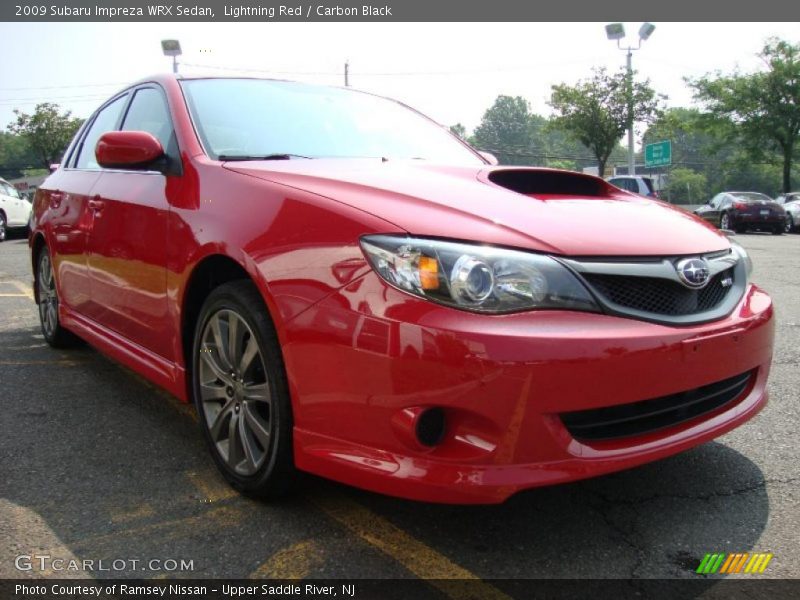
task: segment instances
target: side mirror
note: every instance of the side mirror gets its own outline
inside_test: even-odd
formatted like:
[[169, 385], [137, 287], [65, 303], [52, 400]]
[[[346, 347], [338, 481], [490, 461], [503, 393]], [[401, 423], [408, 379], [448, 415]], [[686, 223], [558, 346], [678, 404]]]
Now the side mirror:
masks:
[[164, 156], [164, 151], [162, 145], [152, 134], [142, 131], [114, 131], [103, 134], [99, 139], [95, 149], [96, 161], [103, 168], [145, 169], [153, 166], [154, 162]]
[[487, 161], [490, 165], [494, 166], [499, 164], [499, 161], [495, 155], [489, 152], [478, 150], [478, 154]]
[[51, 174], [55, 172], [60, 167], [60, 163], [53, 163], [49, 165], [49, 171]]

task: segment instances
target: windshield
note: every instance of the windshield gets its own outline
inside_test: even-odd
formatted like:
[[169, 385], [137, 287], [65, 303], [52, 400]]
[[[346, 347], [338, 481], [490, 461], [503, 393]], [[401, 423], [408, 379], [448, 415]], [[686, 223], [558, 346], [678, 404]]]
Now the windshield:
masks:
[[5, 182], [0, 182], [0, 193], [3, 193], [8, 196], [19, 199], [20, 197], [18, 191], [12, 185]]
[[736, 200], [743, 201], [747, 203], [754, 202], [761, 202], [763, 201], [772, 202], [772, 199], [765, 195], [760, 193], [752, 192], [739, 192], [731, 194]]
[[200, 79], [181, 82], [193, 120], [207, 152], [214, 158], [317, 158], [374, 157], [430, 160], [439, 163], [462, 165], [483, 165], [482, 161], [442, 127], [399, 103], [364, 93], [297, 83], [251, 79]]

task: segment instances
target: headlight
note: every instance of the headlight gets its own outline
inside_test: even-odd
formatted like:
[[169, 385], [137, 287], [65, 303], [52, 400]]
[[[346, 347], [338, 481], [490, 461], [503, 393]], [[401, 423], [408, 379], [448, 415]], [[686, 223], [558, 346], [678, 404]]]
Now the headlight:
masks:
[[362, 238], [361, 245], [373, 268], [386, 282], [402, 290], [433, 301], [471, 311], [493, 313], [502, 313], [535, 309], [559, 309], [599, 311], [591, 295], [571, 272], [555, 259], [542, 255], [477, 245], [413, 238], [377, 235]]
[[731, 242], [732, 251], [744, 262], [747, 276], [748, 280], [752, 272], [753, 268], [752, 260], [750, 258], [746, 250], [739, 244], [731, 239], [729, 239], [730, 244]]

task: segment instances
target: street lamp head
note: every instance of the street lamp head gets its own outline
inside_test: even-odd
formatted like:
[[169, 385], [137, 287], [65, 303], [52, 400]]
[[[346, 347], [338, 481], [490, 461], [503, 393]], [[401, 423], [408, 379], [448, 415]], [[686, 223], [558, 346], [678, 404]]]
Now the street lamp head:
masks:
[[178, 40], [162, 40], [161, 43], [163, 54], [166, 56], [171, 56], [173, 57], [182, 55], [180, 44]]
[[623, 23], [612, 23], [605, 26], [607, 38], [610, 40], [619, 40], [625, 37], [625, 31]]
[[652, 34], [655, 29], [654, 25], [648, 22], [642, 24], [639, 30], [639, 38], [642, 40], [647, 40]]

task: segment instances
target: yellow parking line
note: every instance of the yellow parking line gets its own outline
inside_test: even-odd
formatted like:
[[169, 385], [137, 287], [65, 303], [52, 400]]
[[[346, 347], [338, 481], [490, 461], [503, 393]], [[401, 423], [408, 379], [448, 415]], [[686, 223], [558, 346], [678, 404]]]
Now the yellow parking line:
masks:
[[128, 529], [124, 529], [110, 533], [79, 539], [72, 543], [73, 547], [82, 549], [93, 548], [104, 543], [109, 542], [119, 545], [124, 543], [121, 539], [125, 537], [144, 537], [157, 534], [160, 542], [182, 537], [189, 537], [198, 532], [210, 529], [228, 528], [241, 522], [247, 514], [241, 507], [224, 505], [209, 509], [200, 514], [182, 518], [162, 521]]
[[327, 515], [348, 529], [362, 540], [383, 552], [418, 577], [425, 580], [449, 597], [455, 600], [482, 600], [486, 599], [509, 600], [508, 596], [493, 586], [480, 580], [475, 574], [456, 564], [446, 557], [378, 515], [343, 495], [327, 492], [323, 495], [309, 499]]
[[314, 541], [305, 540], [279, 551], [272, 556], [249, 575], [250, 579], [292, 579], [299, 580], [308, 577], [312, 568], [322, 563], [323, 556], [321, 548]]
[[114, 523], [121, 523], [144, 518], [150, 517], [155, 515], [155, 509], [149, 503], [144, 503], [133, 508], [115, 509], [111, 509], [111, 521]]
[[27, 294], [17, 293], [0, 293], [0, 297], [27, 297]]
[[203, 496], [204, 501], [210, 503], [214, 503], [229, 499], [238, 495], [238, 492], [228, 485], [216, 471], [209, 470], [206, 472], [200, 473], [193, 471], [186, 472], [187, 477], [194, 486]]
[[23, 295], [28, 297], [29, 299], [34, 300], [34, 296], [32, 288], [24, 283], [16, 280], [12, 280], [8, 283], [10, 283], [16, 287], [21, 291]]
[[0, 365], [7, 366], [20, 366], [43, 365], [64, 366], [73, 367], [85, 362], [87, 361], [65, 360], [24, 360], [20, 361], [6, 360], [0, 360]]

